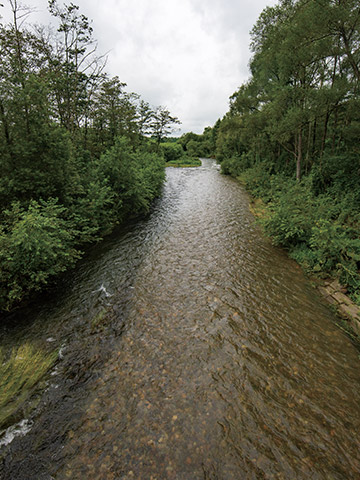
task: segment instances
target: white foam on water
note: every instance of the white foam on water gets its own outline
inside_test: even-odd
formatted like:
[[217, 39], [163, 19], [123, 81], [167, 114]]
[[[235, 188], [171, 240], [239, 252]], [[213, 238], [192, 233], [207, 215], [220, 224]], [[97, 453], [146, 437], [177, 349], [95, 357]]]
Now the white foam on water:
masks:
[[5, 430], [0, 433], [0, 447], [5, 446], [11, 443], [16, 437], [21, 436], [25, 436], [31, 429], [33, 425], [33, 422], [27, 419], [25, 419], [15, 425], [11, 426]]
[[60, 348], [58, 354], [59, 359], [62, 360], [64, 357], [64, 352], [66, 348], [66, 346], [64, 343]]
[[52, 376], [57, 376], [59, 374], [59, 370], [57, 366], [56, 366], [52, 372], [49, 374]]
[[93, 291], [92, 293], [94, 293], [101, 292], [105, 294], [105, 297], [111, 297], [114, 295], [108, 292], [103, 284], [102, 283], [98, 290]]

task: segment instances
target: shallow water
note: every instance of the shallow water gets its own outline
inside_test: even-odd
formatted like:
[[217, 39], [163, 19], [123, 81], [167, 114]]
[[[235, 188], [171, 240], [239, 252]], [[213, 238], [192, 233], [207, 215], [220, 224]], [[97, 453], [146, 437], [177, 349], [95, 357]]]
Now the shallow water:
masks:
[[220, 175], [213, 160], [205, 160], [199, 169], [168, 169], [164, 194], [147, 219], [130, 225], [91, 250], [74, 275], [65, 277], [55, 297], [45, 299], [30, 310], [16, 313], [21, 328], [13, 329], [11, 317], [2, 329], [2, 342], [15, 345], [24, 339], [62, 347], [62, 358], [49, 378], [47, 389], [29, 420], [32, 426], [26, 435], [18, 436], [2, 450], [1, 474], [3, 479], [140, 479], [212, 480], [245, 479], [360, 479], [360, 374], [358, 353], [347, 337], [335, 326], [332, 312], [324, 305], [294, 262], [262, 236], [248, 208], [248, 197], [236, 181]]

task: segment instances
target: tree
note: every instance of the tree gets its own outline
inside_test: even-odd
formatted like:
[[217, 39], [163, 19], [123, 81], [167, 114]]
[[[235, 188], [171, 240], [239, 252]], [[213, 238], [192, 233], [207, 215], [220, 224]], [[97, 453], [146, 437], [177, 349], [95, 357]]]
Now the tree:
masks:
[[174, 125], [181, 124], [180, 120], [176, 117], [171, 116], [169, 111], [164, 107], [159, 106], [153, 114], [151, 123], [150, 124], [150, 133], [156, 140], [158, 146], [161, 142], [161, 141], [175, 131]]
[[97, 43], [93, 38], [93, 30], [87, 17], [78, 13], [79, 7], [71, 3], [60, 8], [56, 0], [49, 0], [49, 10], [52, 15], [59, 20], [58, 33], [62, 34], [62, 39], [56, 44], [56, 48], [51, 48], [50, 65], [53, 72], [52, 77], [58, 116], [62, 125], [69, 131], [73, 133], [86, 123], [91, 97], [101, 79], [101, 73], [105, 65], [103, 56], [96, 56]]
[[65, 134], [53, 125], [50, 89], [47, 76], [43, 74], [46, 64], [41, 45], [36, 36], [24, 28], [20, 30], [17, 15], [20, 6], [12, 1], [14, 17], [13, 23], [0, 28], [0, 158], [2, 173], [0, 183], [0, 203], [4, 206], [16, 199], [26, 202], [33, 198], [55, 196], [62, 197], [64, 192], [64, 173], [69, 157], [69, 145]]
[[[72, 4], [60, 8], [54, 0], [50, 1], [50, 12], [61, 22], [56, 37], [43, 27], [35, 28], [22, 22], [27, 13], [16, 0], [9, 0], [13, 13], [13, 22], [0, 26], [0, 226], [0, 276], [2, 281], [0, 291], [0, 310], [11, 308], [33, 291], [38, 290], [72, 265], [81, 256], [80, 247], [109, 233], [116, 224], [132, 215], [147, 213], [154, 197], [159, 195], [164, 178], [164, 160], [162, 155], [148, 152], [141, 143], [141, 138], [147, 130], [152, 116], [147, 104], [139, 100], [139, 95], [125, 92], [125, 84], [116, 76], [112, 78], [102, 73], [103, 63], [95, 54], [96, 46], [88, 19], [78, 13], [78, 7]], [[161, 136], [167, 133], [170, 123], [177, 120], [169, 115], [162, 126]]]
[[154, 114], [154, 110], [150, 107], [149, 103], [141, 99], [138, 105], [137, 110], [137, 120], [139, 127], [139, 133], [141, 137], [151, 132], [151, 124]]
[[[279, 163], [284, 161], [287, 169], [292, 162], [297, 180], [317, 162], [320, 162], [330, 143], [333, 154], [341, 144], [346, 132], [353, 133], [357, 120], [354, 106], [357, 102], [358, 76], [356, 69], [360, 54], [359, 43], [360, 14], [358, 3], [351, 0], [311, 2], [304, 0], [281, 0], [277, 6], [265, 8], [252, 31], [252, 47], [254, 55], [250, 63], [252, 78], [231, 97], [230, 110], [224, 121], [229, 123], [229, 115], [241, 118], [239, 130], [233, 136], [238, 136], [247, 149], [247, 155], [253, 158], [254, 163], [261, 158], [270, 160], [275, 168], [286, 168]], [[219, 139], [218, 146], [223, 145]]]

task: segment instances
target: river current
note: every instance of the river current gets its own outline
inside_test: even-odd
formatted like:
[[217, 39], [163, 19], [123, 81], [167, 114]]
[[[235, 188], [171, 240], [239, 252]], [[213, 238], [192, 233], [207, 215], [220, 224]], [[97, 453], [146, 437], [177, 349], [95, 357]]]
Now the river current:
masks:
[[75, 274], [64, 277], [55, 294], [42, 297], [36, 305], [7, 319], [1, 329], [1, 344], [16, 345], [25, 341], [61, 349], [59, 361], [47, 379], [46, 390], [38, 393], [37, 404], [26, 419], [26, 432], [3, 445], [0, 455], [0, 477], [7, 480], [58, 480], [69, 479], [110, 480], [210, 480], [273, 479], [351, 480], [360, 478], [360, 354], [335, 323], [336, 319], [301, 272], [300, 268], [262, 234], [249, 210], [247, 194], [235, 180], [221, 175], [214, 161], [204, 159], [202, 167], [194, 169], [167, 169], [167, 179], [162, 198], [157, 201], [149, 217], [129, 225], [94, 247], [80, 263]]

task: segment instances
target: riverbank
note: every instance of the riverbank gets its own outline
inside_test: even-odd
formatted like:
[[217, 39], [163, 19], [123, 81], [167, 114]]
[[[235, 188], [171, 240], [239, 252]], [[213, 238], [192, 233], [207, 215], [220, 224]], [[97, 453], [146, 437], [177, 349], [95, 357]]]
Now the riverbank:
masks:
[[179, 159], [167, 162], [166, 161], [165, 167], [185, 168], [190, 167], [197, 167], [201, 166], [201, 162], [199, 159], [195, 158], [189, 158], [183, 157]]
[[44, 290], [65, 272], [73, 269], [89, 246], [100, 241], [117, 227], [131, 218], [149, 213], [153, 201], [160, 196], [165, 178], [165, 170], [164, 159], [160, 154], [147, 152], [145, 145], [134, 152], [126, 138], [118, 137], [113, 146], [102, 154], [100, 161], [94, 159], [86, 164], [88, 176], [73, 190], [80, 193], [70, 193], [62, 199], [56, 198], [24, 201], [23, 205], [14, 200], [8, 208], [4, 208], [0, 221], [0, 313], [13, 311], [39, 292]]
[[345, 322], [344, 326], [347, 332], [350, 332], [359, 346], [360, 344], [360, 309], [346, 294], [346, 289], [340, 285], [337, 279], [328, 278], [322, 281], [322, 284], [317, 286], [317, 289], [327, 302], [335, 307], [337, 313]]
[[[321, 278], [321, 272], [316, 276], [311, 276], [312, 283], [316, 289], [326, 302], [334, 309], [340, 320], [339, 326], [352, 338], [356, 345], [360, 347], [360, 308], [347, 294], [347, 288], [341, 285], [338, 279], [331, 277]], [[259, 219], [264, 218], [268, 213], [267, 205], [259, 198], [251, 197], [249, 205], [252, 214]], [[245, 182], [239, 177], [236, 179], [246, 188]]]

